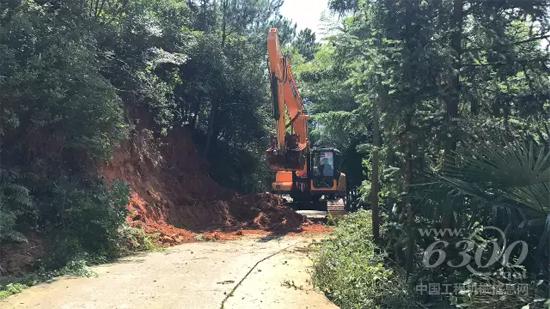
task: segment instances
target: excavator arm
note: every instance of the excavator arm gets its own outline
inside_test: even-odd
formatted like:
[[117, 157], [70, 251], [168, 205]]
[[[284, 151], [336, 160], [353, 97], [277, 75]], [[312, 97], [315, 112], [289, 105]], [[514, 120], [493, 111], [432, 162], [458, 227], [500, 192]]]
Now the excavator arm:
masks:
[[277, 29], [271, 28], [268, 34], [268, 61], [273, 102], [273, 115], [277, 124], [277, 128], [276, 136], [267, 152], [267, 159], [272, 170], [277, 171], [296, 171], [305, 169], [307, 154], [309, 150], [308, 129], [308, 116], [305, 111], [303, 102], [293, 75], [290, 63], [286, 57], [281, 52]]

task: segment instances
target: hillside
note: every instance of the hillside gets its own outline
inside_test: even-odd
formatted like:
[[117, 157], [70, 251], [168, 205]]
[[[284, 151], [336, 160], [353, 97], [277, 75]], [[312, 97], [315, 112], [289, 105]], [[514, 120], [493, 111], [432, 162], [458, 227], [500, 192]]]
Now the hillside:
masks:
[[118, 180], [126, 182], [131, 190], [128, 222], [133, 226], [144, 228], [149, 233], [160, 233], [162, 242], [175, 243], [192, 240], [195, 233], [209, 232], [217, 230], [226, 231], [237, 231], [241, 229], [258, 229], [277, 232], [298, 231], [305, 219], [284, 205], [278, 197], [267, 194], [240, 195], [220, 186], [209, 177], [207, 170], [207, 162], [201, 158], [192, 140], [190, 131], [184, 128], [173, 131], [166, 138], [154, 138], [149, 130], [144, 128], [136, 130], [130, 141], [124, 143], [114, 151], [113, 158], [100, 172], [110, 182]]
[[[130, 226], [140, 228], [164, 245], [173, 245], [199, 239], [199, 234], [206, 234], [205, 238], [220, 239], [233, 238], [242, 234], [244, 230], [264, 231], [277, 234], [301, 231], [306, 219], [283, 204], [281, 199], [268, 193], [261, 194], [241, 195], [222, 187], [212, 180], [207, 172], [207, 162], [201, 158], [192, 140], [190, 131], [184, 128], [173, 131], [166, 138], [155, 138], [149, 129], [141, 128], [134, 131], [129, 139], [116, 148], [110, 161], [100, 168], [100, 173], [109, 184], [119, 180], [126, 183], [130, 190], [130, 199], [126, 221]], [[49, 244], [38, 234], [27, 235], [28, 241], [0, 247], [0, 263], [3, 274], [21, 274], [32, 270], [37, 261], [44, 257]]]

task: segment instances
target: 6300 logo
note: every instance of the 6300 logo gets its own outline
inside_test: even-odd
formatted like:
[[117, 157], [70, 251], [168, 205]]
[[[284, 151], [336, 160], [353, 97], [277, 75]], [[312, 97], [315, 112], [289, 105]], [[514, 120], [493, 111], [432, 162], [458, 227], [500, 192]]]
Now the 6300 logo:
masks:
[[[459, 268], [465, 267], [474, 274], [482, 274], [484, 269], [485, 271], [499, 262], [503, 267], [513, 269], [523, 264], [528, 254], [528, 244], [524, 241], [514, 241], [508, 245], [505, 234], [502, 230], [496, 227], [485, 227], [467, 237], [452, 244], [444, 240], [438, 240], [429, 245], [425, 250], [423, 256], [423, 264], [426, 268], [433, 269], [441, 266], [445, 263], [448, 267]], [[451, 249], [458, 254], [458, 258], [448, 259], [447, 250]], [[457, 233], [446, 233], [440, 230], [439, 235], [452, 234]], [[427, 231], [419, 231], [425, 235]]]

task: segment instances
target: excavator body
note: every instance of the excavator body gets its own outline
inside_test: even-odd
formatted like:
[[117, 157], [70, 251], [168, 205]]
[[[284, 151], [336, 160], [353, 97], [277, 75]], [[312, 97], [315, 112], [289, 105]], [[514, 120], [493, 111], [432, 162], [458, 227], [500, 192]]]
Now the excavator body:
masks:
[[276, 177], [272, 187], [274, 193], [291, 197], [293, 207], [298, 210], [316, 210], [327, 211], [333, 216], [338, 216], [345, 213], [346, 185], [346, 175], [340, 172], [338, 168], [340, 157], [340, 153], [337, 149], [327, 148], [313, 148], [310, 153], [307, 163], [307, 171], [280, 171], [276, 172]]
[[268, 165], [276, 174], [272, 187], [274, 193], [292, 197], [292, 207], [301, 210], [323, 210], [334, 216], [342, 215], [345, 211], [345, 200], [347, 191], [345, 174], [340, 172], [340, 153], [337, 149], [329, 148], [311, 148], [308, 133], [308, 117], [303, 102], [291, 69], [290, 61], [282, 55], [277, 30], [273, 27], [268, 34], [268, 60], [273, 102], [273, 116], [276, 123], [276, 133], [266, 154]]

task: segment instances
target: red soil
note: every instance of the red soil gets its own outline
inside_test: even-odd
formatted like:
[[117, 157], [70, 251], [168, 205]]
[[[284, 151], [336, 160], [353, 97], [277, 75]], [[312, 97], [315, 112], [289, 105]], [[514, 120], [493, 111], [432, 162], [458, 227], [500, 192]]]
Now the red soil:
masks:
[[302, 227], [302, 233], [311, 234], [322, 234], [329, 233], [333, 232], [333, 228], [322, 224], [313, 224], [309, 223], [311, 224], [304, 224]]
[[201, 239], [210, 240], [223, 240], [236, 238], [246, 232], [242, 230], [255, 230], [279, 234], [284, 233], [308, 231], [325, 232], [324, 228], [309, 225], [306, 219], [284, 205], [281, 199], [270, 194], [239, 195], [220, 186], [208, 176], [206, 162], [201, 158], [194, 145], [188, 130], [182, 129], [172, 132], [167, 138], [153, 138], [147, 129], [142, 129], [137, 132], [131, 140], [116, 150], [110, 163], [103, 168], [101, 173], [109, 181], [122, 180], [129, 184], [132, 192], [128, 207], [130, 214], [127, 220], [131, 226], [141, 227], [148, 233], [159, 235], [159, 240], [164, 244], [169, 245]]

